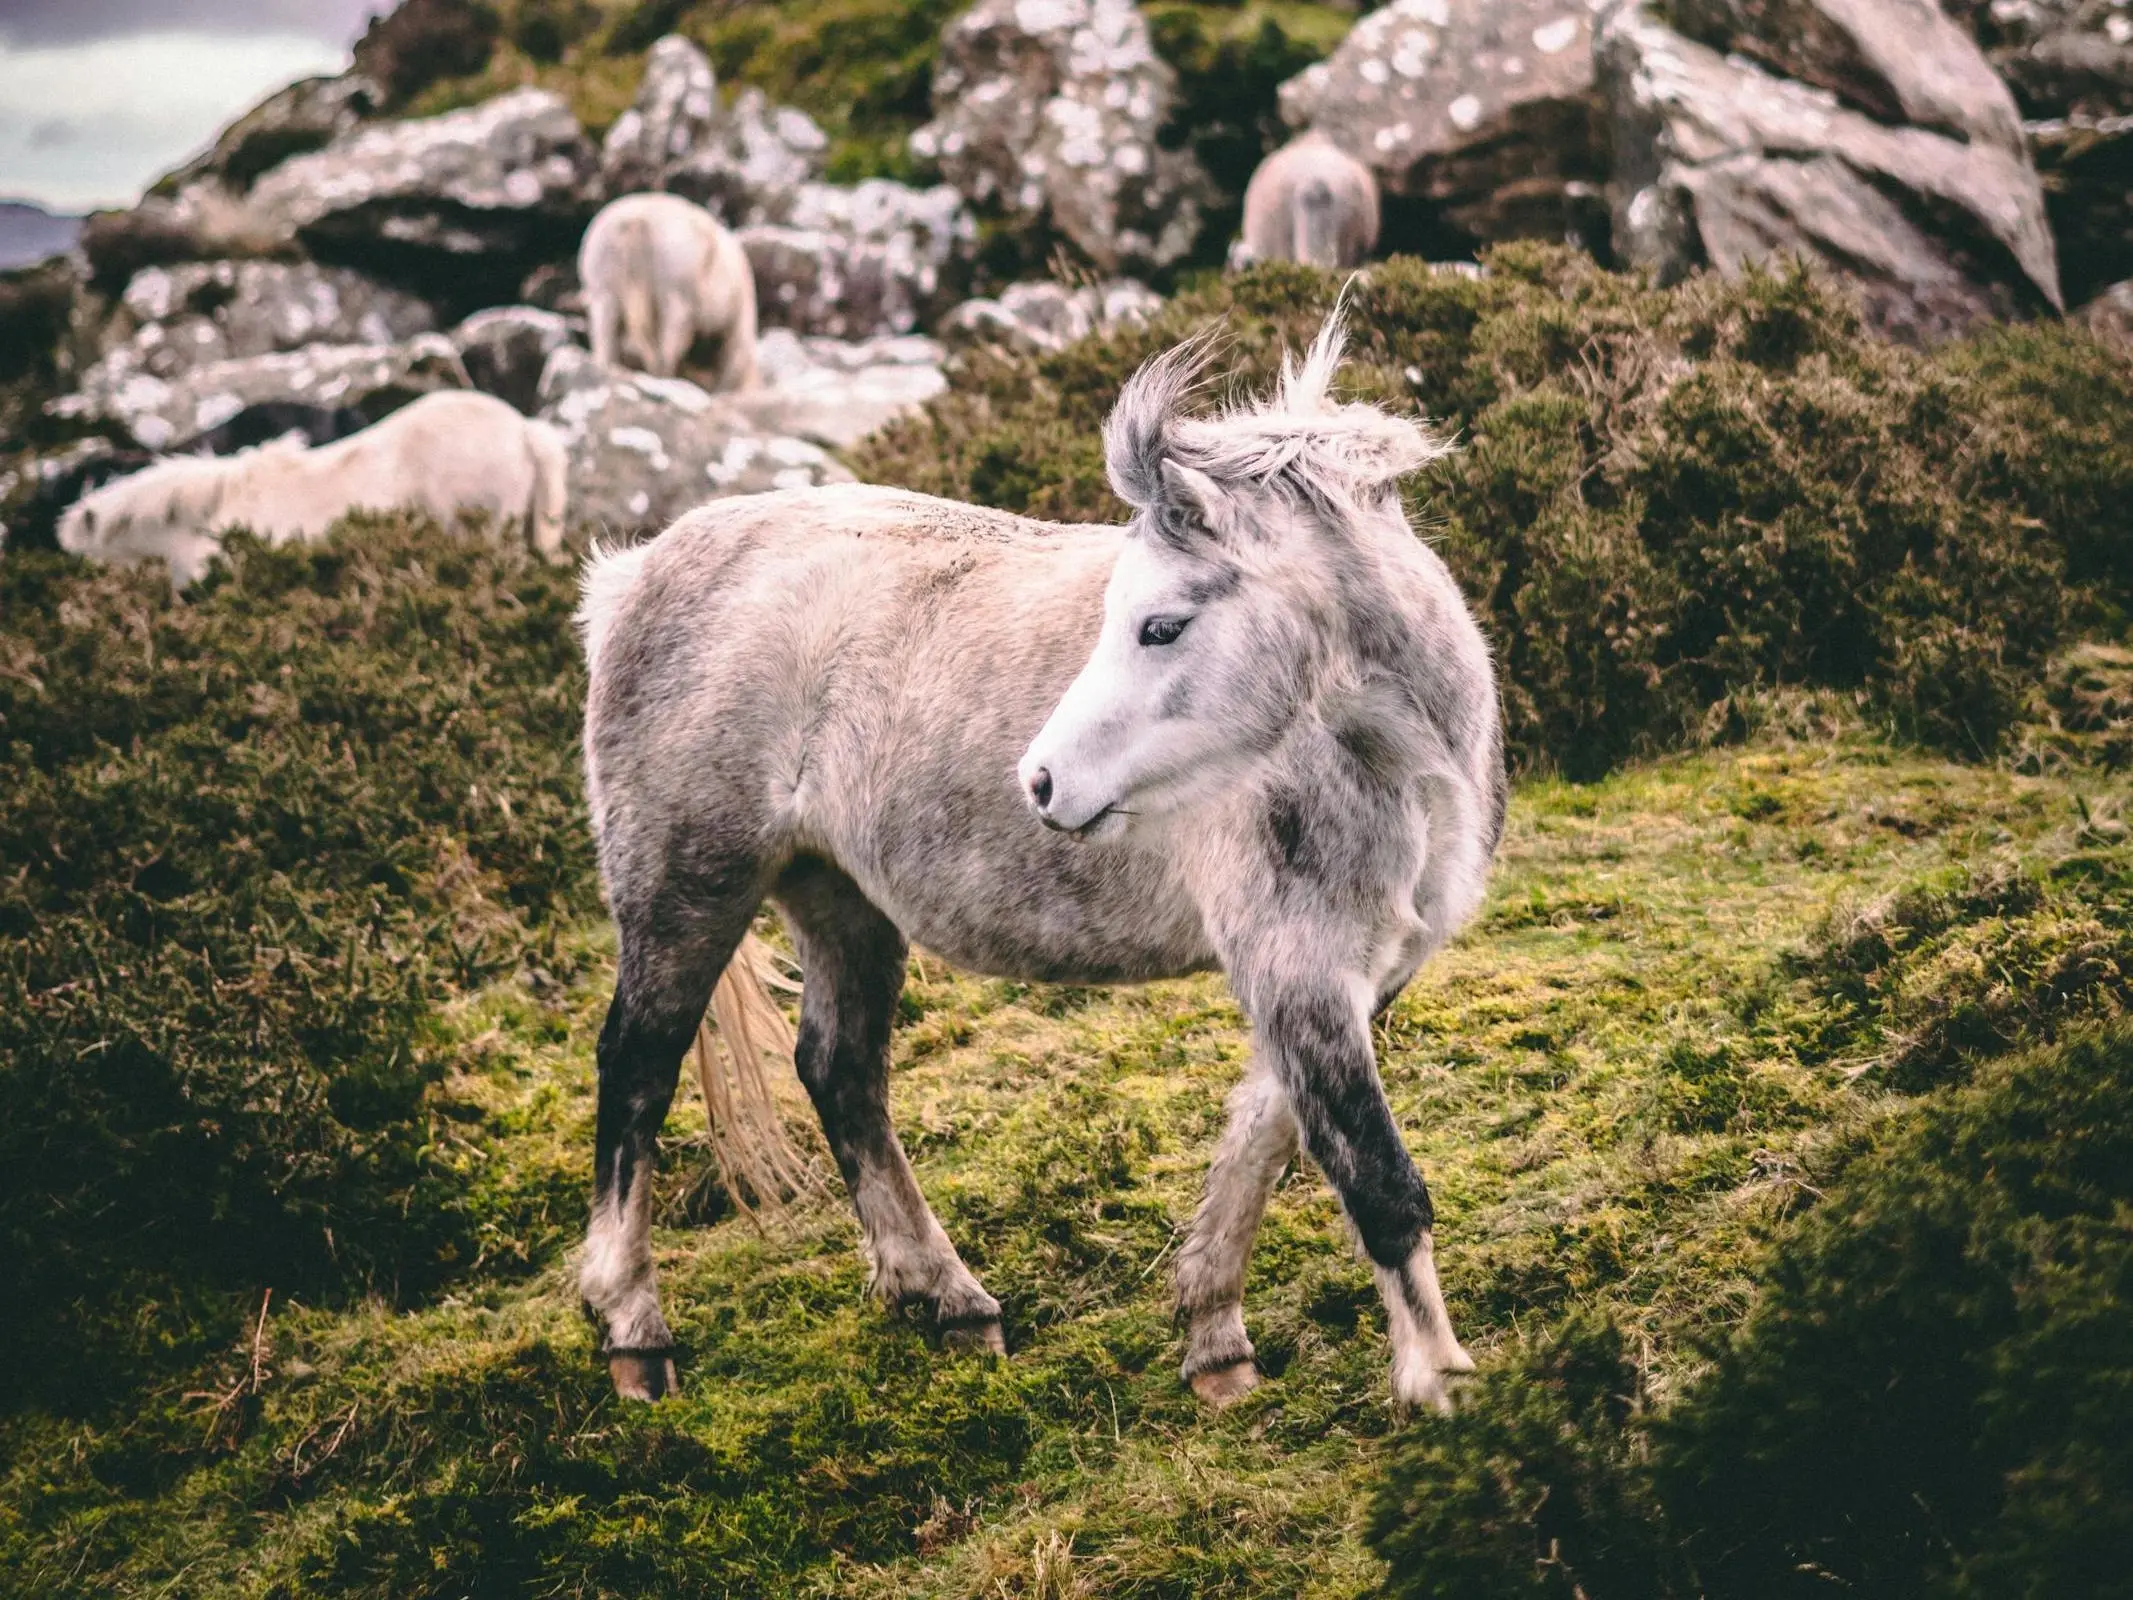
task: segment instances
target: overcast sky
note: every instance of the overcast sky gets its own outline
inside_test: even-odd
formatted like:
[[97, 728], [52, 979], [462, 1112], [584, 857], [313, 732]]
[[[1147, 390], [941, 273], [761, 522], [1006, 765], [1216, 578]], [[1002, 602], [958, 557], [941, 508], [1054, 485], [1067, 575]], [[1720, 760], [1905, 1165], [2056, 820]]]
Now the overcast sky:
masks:
[[219, 128], [274, 89], [301, 76], [339, 71], [370, 12], [389, 8], [388, 0], [0, 0], [0, 198], [27, 198], [61, 211], [130, 204], [148, 183], [208, 143]]

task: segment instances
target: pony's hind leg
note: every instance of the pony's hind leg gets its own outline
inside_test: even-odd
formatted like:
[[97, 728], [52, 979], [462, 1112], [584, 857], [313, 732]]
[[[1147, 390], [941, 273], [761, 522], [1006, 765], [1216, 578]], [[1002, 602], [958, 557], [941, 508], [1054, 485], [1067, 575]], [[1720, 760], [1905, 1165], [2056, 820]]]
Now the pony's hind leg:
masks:
[[616, 990], [599, 1039], [594, 1199], [579, 1281], [584, 1300], [604, 1327], [611, 1378], [624, 1398], [655, 1400], [677, 1387], [672, 1337], [661, 1309], [649, 1238], [656, 1141], [671, 1103], [680, 1067], [723, 968], [747, 931], [754, 904], [736, 899], [716, 906], [630, 906], [618, 897], [616, 911], [621, 944]]
[[925, 1304], [946, 1341], [1004, 1353], [999, 1306], [971, 1274], [929, 1209], [887, 1114], [887, 1076], [892, 1018], [904, 979], [907, 946], [900, 933], [843, 872], [821, 860], [803, 859], [788, 868], [771, 891], [793, 934], [805, 980], [796, 1061], [861, 1222], [875, 1292], [892, 1304]]
[[1256, 1057], [1231, 1098], [1229, 1119], [1211, 1167], [1205, 1193], [1176, 1267], [1177, 1314], [1184, 1326], [1186, 1351], [1181, 1375], [1203, 1402], [1219, 1407], [1241, 1397], [1258, 1383], [1253, 1347], [1245, 1331], [1241, 1303], [1246, 1264], [1271, 1191], [1298, 1148], [1298, 1129], [1285, 1095], [1270, 1067]]

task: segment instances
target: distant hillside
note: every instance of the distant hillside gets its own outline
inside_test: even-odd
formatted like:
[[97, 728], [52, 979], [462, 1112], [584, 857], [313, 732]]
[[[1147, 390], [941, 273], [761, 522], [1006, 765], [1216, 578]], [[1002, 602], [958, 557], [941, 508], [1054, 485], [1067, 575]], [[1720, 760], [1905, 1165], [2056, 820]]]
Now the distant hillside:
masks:
[[0, 201], [0, 270], [31, 264], [72, 248], [84, 219], [75, 215], [54, 214], [31, 202]]

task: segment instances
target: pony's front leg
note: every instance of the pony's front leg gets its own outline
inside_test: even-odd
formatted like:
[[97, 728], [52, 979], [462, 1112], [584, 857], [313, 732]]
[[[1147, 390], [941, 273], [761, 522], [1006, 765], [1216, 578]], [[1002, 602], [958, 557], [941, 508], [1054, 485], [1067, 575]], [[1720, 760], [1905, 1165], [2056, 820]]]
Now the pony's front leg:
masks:
[[1264, 1052], [1299, 1124], [1303, 1144], [1331, 1181], [1372, 1265], [1386, 1308], [1393, 1353], [1391, 1380], [1396, 1403], [1449, 1410], [1447, 1375], [1472, 1371], [1473, 1363], [1453, 1333], [1433, 1262], [1432, 1205], [1423, 1179], [1402, 1142], [1379, 1080], [1369, 1025], [1374, 993], [1362, 974], [1303, 976], [1290, 969], [1247, 975], [1238, 989], [1254, 1022], [1257, 1045]]
[[1181, 1375], [1203, 1402], [1220, 1408], [1249, 1392], [1259, 1382], [1253, 1347], [1245, 1329], [1241, 1305], [1245, 1268], [1271, 1191], [1298, 1148], [1297, 1124], [1270, 1066], [1256, 1057], [1232, 1096], [1228, 1122], [1210, 1169], [1206, 1190], [1176, 1267], [1177, 1314], [1185, 1330], [1185, 1356]]

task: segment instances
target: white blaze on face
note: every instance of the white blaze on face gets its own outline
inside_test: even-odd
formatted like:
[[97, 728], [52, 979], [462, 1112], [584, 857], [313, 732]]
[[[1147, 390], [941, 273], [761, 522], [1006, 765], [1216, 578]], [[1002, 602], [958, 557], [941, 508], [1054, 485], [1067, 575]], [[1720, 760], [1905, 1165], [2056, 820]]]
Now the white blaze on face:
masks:
[[1102, 630], [1090, 657], [1026, 752], [1017, 770], [1025, 793], [1045, 825], [1091, 838], [1112, 836], [1135, 822], [1180, 808], [1201, 780], [1222, 768], [1232, 726], [1220, 711], [1234, 697], [1237, 658], [1250, 620], [1232, 567], [1214, 551], [1202, 559], [1155, 538], [1135, 537], [1126, 543], [1107, 587]]

